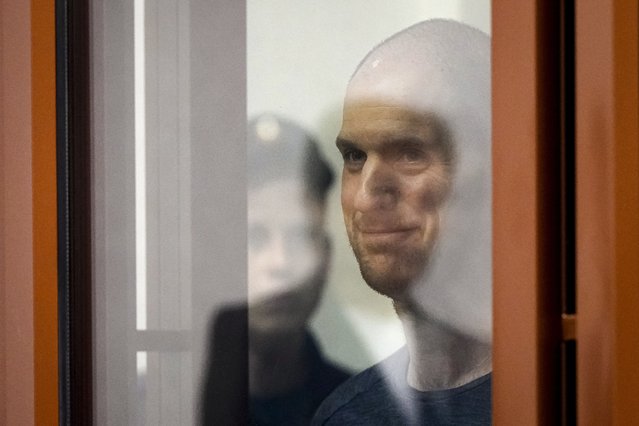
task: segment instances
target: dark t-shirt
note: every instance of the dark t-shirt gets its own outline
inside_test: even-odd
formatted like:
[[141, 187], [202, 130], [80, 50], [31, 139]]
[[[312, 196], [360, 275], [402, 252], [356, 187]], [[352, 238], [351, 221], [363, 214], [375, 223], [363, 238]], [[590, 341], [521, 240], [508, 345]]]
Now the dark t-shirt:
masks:
[[[307, 332], [304, 349], [304, 353], [311, 368], [306, 381], [300, 387], [284, 394], [266, 398], [250, 397], [248, 387], [248, 331], [247, 308], [243, 305], [224, 309], [216, 315], [211, 325], [209, 333], [208, 364], [202, 390], [199, 422], [201, 425], [234, 426], [308, 425], [313, 414], [319, 405], [336, 387], [350, 376], [348, 372], [325, 359], [311, 334]], [[286, 366], [274, 366], [274, 368], [286, 369]]]
[[438, 391], [420, 392], [410, 387], [406, 381], [408, 362], [408, 354], [405, 347], [384, 361], [360, 373], [344, 383], [329, 396], [319, 408], [313, 420], [312, 425], [428, 425], [491, 425], [491, 374], [486, 375], [457, 388]]
[[311, 369], [308, 377], [303, 385], [287, 393], [269, 398], [250, 397], [250, 425], [269, 426], [281, 425], [292, 426], [307, 426], [315, 411], [326, 397], [340, 384], [351, 376], [346, 371], [326, 361], [321, 354], [312, 336], [308, 334], [306, 339], [305, 350]]

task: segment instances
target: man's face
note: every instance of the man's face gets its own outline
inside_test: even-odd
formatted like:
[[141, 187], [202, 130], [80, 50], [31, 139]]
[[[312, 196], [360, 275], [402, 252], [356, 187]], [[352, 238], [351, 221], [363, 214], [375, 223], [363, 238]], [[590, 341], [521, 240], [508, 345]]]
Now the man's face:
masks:
[[269, 183], [257, 189], [249, 191], [248, 200], [248, 242], [249, 324], [252, 330], [268, 332], [279, 332], [303, 328], [318, 300], [326, 271], [327, 251], [325, 235], [323, 229], [323, 211], [320, 203], [307, 197], [303, 185], [293, 178]]
[[442, 123], [433, 115], [415, 111], [389, 102], [350, 100], [346, 98], [342, 128], [337, 139], [337, 145], [344, 159], [341, 202], [348, 236], [366, 282], [375, 290], [396, 300], [407, 296], [406, 290], [424, 273], [438, 233], [440, 211], [451, 184], [450, 143]]

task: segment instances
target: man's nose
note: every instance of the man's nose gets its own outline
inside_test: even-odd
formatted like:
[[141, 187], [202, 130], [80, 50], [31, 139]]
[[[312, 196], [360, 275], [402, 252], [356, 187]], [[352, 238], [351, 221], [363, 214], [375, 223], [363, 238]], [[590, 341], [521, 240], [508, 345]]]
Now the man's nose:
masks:
[[377, 158], [368, 158], [361, 171], [359, 185], [354, 202], [354, 206], [356, 210], [363, 212], [388, 209], [392, 207], [396, 204], [399, 194], [399, 187], [397, 183], [397, 178], [392, 166], [381, 159]]

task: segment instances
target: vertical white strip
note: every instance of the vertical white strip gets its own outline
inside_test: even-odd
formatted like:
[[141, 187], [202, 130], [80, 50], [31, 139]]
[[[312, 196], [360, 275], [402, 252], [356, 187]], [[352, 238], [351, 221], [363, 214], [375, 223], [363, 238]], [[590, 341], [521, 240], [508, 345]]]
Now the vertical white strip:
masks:
[[135, 207], [136, 217], [136, 329], [146, 331], [147, 325], [146, 293], [147, 289], [147, 255], [146, 244], [147, 240], [146, 229], [146, 124], [145, 97], [145, 43], [144, 0], [135, 0], [134, 7], [134, 58], [135, 78], [134, 82], [135, 90], [135, 185], [136, 203]]
[[136, 354], [137, 385], [134, 393], [135, 397], [134, 404], [135, 420], [133, 424], [139, 425], [156, 424], [148, 422], [150, 413], [149, 406], [149, 389], [148, 366], [147, 351], [138, 351]]
[[147, 375], [147, 352], [145, 351], [138, 351], [136, 352], [137, 358], [137, 369], [138, 379]]

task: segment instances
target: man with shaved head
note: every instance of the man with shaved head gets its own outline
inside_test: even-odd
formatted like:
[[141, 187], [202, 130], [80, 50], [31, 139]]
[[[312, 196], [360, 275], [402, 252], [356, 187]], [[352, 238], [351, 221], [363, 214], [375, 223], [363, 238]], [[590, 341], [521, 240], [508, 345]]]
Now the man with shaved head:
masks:
[[391, 299], [405, 332], [406, 346], [386, 360], [364, 371], [342, 385], [325, 401], [316, 414], [313, 424], [342, 425], [404, 425], [409, 424], [462, 425], [491, 423], [491, 283], [490, 42], [486, 34], [460, 23], [444, 20], [432, 20], [417, 24], [387, 39], [366, 56], [349, 82], [344, 103], [342, 128], [335, 142], [344, 159], [341, 201], [347, 233], [364, 279], [371, 288]]

